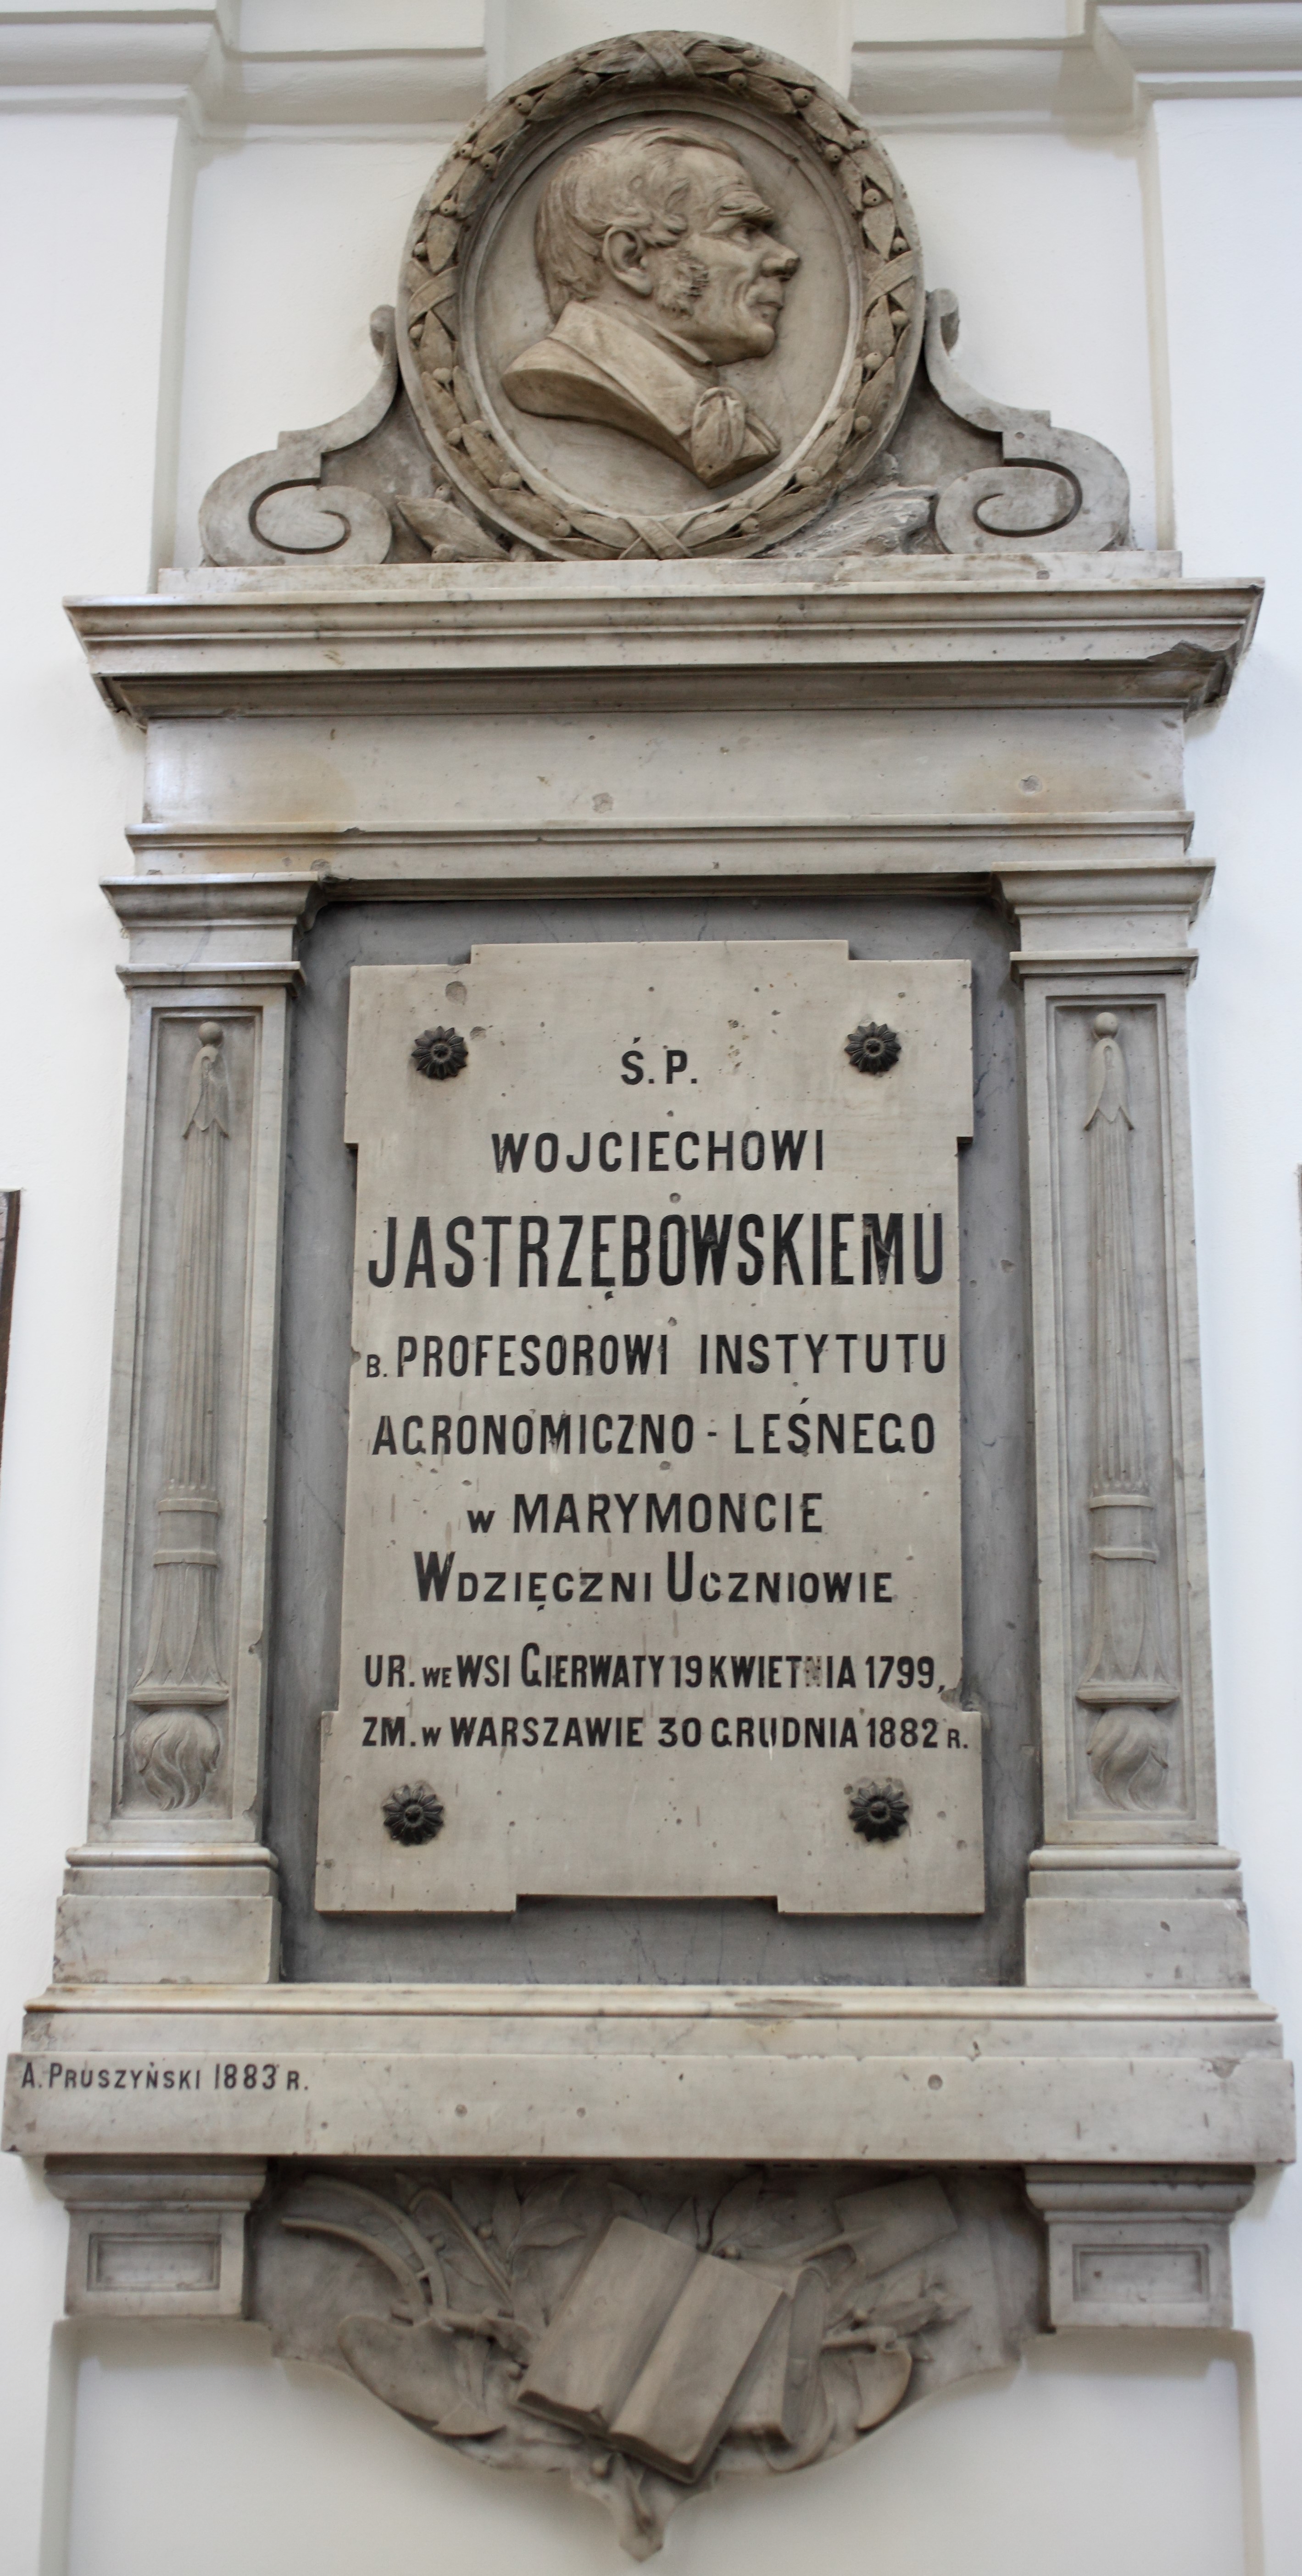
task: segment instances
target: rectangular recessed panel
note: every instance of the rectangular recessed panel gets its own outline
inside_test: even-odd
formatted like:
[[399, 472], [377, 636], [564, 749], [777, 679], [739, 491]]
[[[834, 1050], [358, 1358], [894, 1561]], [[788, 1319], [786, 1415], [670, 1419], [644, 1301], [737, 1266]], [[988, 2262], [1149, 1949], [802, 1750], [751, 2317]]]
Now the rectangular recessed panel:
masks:
[[88, 2289], [101, 2292], [158, 2292], [217, 2289], [220, 2277], [221, 2243], [217, 2236], [164, 2238], [152, 2235], [115, 2235], [96, 2233], [89, 2238]]
[[1208, 2297], [1206, 2250], [1202, 2247], [1127, 2246], [1114, 2248], [1078, 2246], [1074, 2252], [1074, 2287], [1077, 2300], [1085, 2305], [1091, 2301], [1143, 2305], [1183, 2303], [1202, 2305]]

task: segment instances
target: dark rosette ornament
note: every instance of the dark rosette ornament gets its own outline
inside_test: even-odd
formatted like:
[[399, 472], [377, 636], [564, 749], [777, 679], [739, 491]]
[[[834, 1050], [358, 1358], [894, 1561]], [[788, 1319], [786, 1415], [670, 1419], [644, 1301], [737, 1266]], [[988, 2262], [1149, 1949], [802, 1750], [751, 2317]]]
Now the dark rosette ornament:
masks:
[[427, 1783], [422, 1782], [395, 1790], [383, 1801], [382, 1812], [386, 1831], [396, 1842], [408, 1846], [422, 1845], [435, 1839], [442, 1830], [445, 1820], [445, 1810], [439, 1797]]
[[885, 1842], [897, 1838], [905, 1829], [910, 1815], [910, 1801], [902, 1783], [897, 1780], [848, 1784], [849, 1814], [853, 1830], [868, 1842]]
[[467, 1042], [454, 1030], [449, 1028], [434, 1028], [422, 1032], [414, 1041], [411, 1060], [420, 1074], [433, 1081], [442, 1081], [456, 1077], [464, 1068], [468, 1060]]
[[845, 1052], [856, 1070], [863, 1074], [881, 1075], [889, 1071], [899, 1060], [902, 1050], [900, 1037], [886, 1024], [867, 1023], [851, 1032], [845, 1043]]

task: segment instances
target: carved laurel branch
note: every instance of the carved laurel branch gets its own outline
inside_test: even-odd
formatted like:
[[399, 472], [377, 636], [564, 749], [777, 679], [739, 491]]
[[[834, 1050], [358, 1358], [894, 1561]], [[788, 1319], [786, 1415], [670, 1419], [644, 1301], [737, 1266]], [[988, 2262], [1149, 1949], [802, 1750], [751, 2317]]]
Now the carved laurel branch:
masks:
[[[940, 2186], [930, 2179], [908, 2183], [907, 2234], [885, 2244], [878, 2210], [896, 2194], [863, 2192], [847, 2204], [808, 2180], [796, 2194], [755, 2171], [684, 2199], [679, 2188], [634, 2190], [610, 2174], [553, 2173], [524, 2184], [505, 2171], [443, 2177], [395, 2176], [391, 2194], [323, 2170], [292, 2186], [272, 2223], [287, 2235], [324, 2238], [369, 2256], [388, 2279], [388, 2312], [342, 2314], [334, 2330], [342, 2363], [385, 2404], [491, 2465], [557, 2471], [609, 2508], [626, 2551], [641, 2560], [658, 2550], [674, 2507], [727, 2471], [791, 2471], [839, 2452], [895, 2411], [909, 2388], [915, 2356], [931, 2357], [925, 2338], [969, 2315], [968, 2303], [945, 2278], [944, 2247], [960, 2226]], [[814, 2287], [807, 2390], [793, 2437], [728, 2429], [697, 2474], [669, 2477], [602, 2433], [520, 2408], [520, 2386], [545, 2333], [611, 2222], [619, 2219], [736, 2266], [758, 2263], [765, 2277], [799, 2268]], [[323, 2285], [313, 2282], [310, 2305], [320, 2314]]]
[[959, 306], [953, 292], [943, 288], [927, 295], [923, 361], [932, 390], [950, 414], [1002, 442], [1003, 463], [981, 465], [934, 486], [871, 481], [864, 493], [840, 491], [810, 524], [772, 549], [785, 559], [908, 552], [916, 540], [953, 554], [1002, 553], [1046, 545], [1063, 552], [1103, 551], [1129, 543], [1129, 485], [1124, 469], [1109, 449], [1083, 434], [1054, 429], [1047, 414], [996, 403], [967, 383], [950, 356], [959, 334]]
[[[810, 512], [810, 491], [832, 478], [838, 491], [862, 474], [907, 390], [917, 358], [922, 323], [920, 247], [902, 190], [861, 119], [811, 75], [741, 41], [658, 34], [594, 44], [500, 96], [464, 133], [418, 208], [399, 301], [399, 332], [416, 363], [403, 369], [414, 401], [452, 453], [463, 495], [544, 555], [645, 558], [752, 553]], [[864, 312], [856, 352], [836, 413], [793, 469], [757, 504], [749, 497], [657, 519], [597, 510], [565, 510], [531, 486], [483, 417], [470, 378], [459, 361], [460, 293], [464, 252], [491, 181], [513, 148], [603, 96], [666, 88], [683, 89], [701, 102], [748, 102], [797, 126], [835, 172], [858, 221]], [[430, 535], [436, 553], [458, 545], [455, 524]], [[404, 513], [423, 536], [427, 527], [404, 504]]]

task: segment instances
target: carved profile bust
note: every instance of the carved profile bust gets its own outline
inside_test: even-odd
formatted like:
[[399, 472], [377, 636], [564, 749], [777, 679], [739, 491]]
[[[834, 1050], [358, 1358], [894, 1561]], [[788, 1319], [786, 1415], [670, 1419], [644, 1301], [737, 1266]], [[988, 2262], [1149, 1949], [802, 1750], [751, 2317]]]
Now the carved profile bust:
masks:
[[503, 388], [518, 409], [546, 417], [599, 422], [625, 431], [675, 458], [710, 488], [767, 464], [778, 452], [779, 438], [717, 372], [732, 363], [769, 356], [775, 344], [787, 284], [800, 256], [776, 237], [774, 216], [736, 150], [690, 128], [664, 123], [599, 138], [571, 152], [550, 175], [534, 230], [536, 256], [554, 323], [550, 334], [519, 354], [503, 373]]

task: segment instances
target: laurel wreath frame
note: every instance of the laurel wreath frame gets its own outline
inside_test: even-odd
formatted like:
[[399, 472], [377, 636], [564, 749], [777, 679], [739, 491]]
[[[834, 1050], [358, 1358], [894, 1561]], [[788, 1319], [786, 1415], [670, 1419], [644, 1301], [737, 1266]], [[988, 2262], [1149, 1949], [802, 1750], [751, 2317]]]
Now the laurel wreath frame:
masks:
[[[419, 202], [405, 249], [397, 302], [398, 354], [406, 389], [426, 438], [460, 501], [521, 550], [550, 559], [734, 556], [753, 554], [789, 534], [865, 473], [901, 415], [920, 352], [925, 314], [920, 240], [899, 176], [854, 109], [814, 76], [752, 44], [676, 33], [613, 39], [560, 57], [501, 94], [464, 130]], [[549, 128], [559, 128], [585, 106], [650, 105], [651, 90], [715, 107], [745, 105], [763, 121], [793, 126], [836, 175], [856, 227], [862, 302], [855, 349], [833, 413], [811, 440], [742, 497], [656, 517], [593, 506], [562, 508], [545, 486], [546, 475], [502, 448], [464, 365], [462, 293], [482, 223], [519, 163]]]

